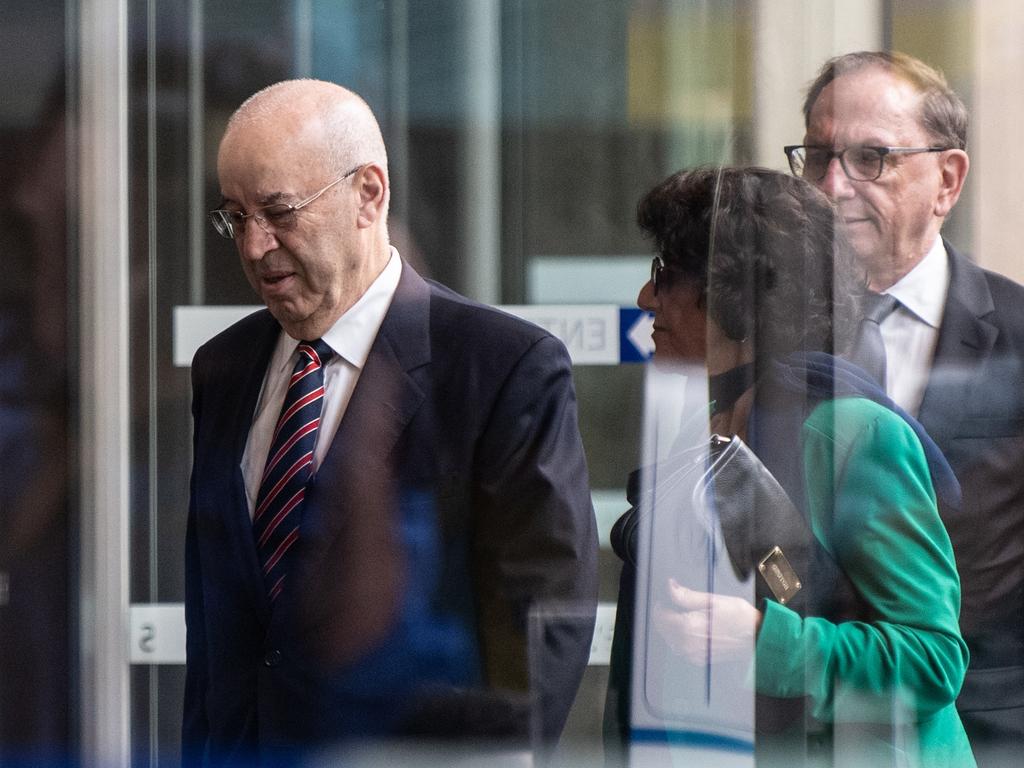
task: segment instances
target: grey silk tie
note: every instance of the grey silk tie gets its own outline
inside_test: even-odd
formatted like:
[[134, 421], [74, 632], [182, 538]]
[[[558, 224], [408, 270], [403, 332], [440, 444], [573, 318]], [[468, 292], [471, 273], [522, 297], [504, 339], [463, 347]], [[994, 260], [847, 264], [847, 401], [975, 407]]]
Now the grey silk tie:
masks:
[[864, 300], [865, 311], [859, 325], [857, 337], [850, 355], [851, 362], [855, 363], [868, 373], [885, 389], [886, 361], [886, 353], [880, 329], [880, 323], [899, 306], [899, 301], [891, 295], [871, 293]]

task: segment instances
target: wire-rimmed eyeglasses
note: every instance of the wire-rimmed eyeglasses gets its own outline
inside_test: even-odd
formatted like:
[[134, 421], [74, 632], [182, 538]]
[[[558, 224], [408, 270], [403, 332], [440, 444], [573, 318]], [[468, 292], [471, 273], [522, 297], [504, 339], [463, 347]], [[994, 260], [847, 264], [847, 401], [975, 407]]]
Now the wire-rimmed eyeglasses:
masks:
[[788, 145], [784, 147], [792, 173], [815, 183], [823, 179], [833, 158], [838, 158], [845, 175], [852, 181], [875, 181], [880, 177], [884, 169], [885, 157], [891, 154], [911, 154], [930, 153], [946, 151], [953, 148], [940, 146], [923, 147], [863, 146], [851, 146], [838, 150], [826, 146], [804, 145]]
[[296, 213], [316, 200], [327, 191], [364, 167], [365, 162], [354, 167], [310, 196], [295, 204], [276, 203], [258, 208], [247, 214], [237, 210], [219, 209], [209, 212], [208, 216], [218, 234], [227, 239], [240, 238], [244, 232], [246, 219], [253, 218], [263, 230], [269, 233], [288, 231], [295, 228], [297, 220]]

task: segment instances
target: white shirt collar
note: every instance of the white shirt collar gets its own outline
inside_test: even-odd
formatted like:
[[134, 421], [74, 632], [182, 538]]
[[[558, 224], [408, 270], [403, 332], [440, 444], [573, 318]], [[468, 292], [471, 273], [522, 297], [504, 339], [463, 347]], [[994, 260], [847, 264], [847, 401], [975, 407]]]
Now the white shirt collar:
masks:
[[948, 288], [949, 276], [948, 258], [941, 237], [938, 237], [924, 258], [908, 273], [885, 292], [897, 298], [906, 309], [928, 325], [937, 329], [941, 323]]
[[[358, 369], [362, 369], [398, 286], [403, 264], [395, 248], [391, 246], [391, 255], [385, 268], [353, 306], [346, 311], [322, 337], [338, 356]], [[299, 342], [282, 331], [282, 339], [277, 348], [272, 366], [280, 368], [288, 367]]]

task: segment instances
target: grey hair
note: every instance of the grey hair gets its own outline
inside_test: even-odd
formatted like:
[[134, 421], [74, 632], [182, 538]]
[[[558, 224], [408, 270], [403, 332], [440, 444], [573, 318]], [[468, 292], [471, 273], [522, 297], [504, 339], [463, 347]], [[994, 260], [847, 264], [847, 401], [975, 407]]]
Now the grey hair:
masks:
[[874, 67], [891, 73], [909, 83], [921, 96], [919, 119], [922, 126], [942, 145], [962, 150], [966, 150], [969, 117], [967, 109], [960, 97], [951, 89], [945, 77], [940, 71], [909, 55], [895, 51], [860, 51], [837, 56], [825, 62], [816, 78], [809, 87], [803, 106], [805, 128], [809, 123], [811, 111], [822, 91], [838, 77]]

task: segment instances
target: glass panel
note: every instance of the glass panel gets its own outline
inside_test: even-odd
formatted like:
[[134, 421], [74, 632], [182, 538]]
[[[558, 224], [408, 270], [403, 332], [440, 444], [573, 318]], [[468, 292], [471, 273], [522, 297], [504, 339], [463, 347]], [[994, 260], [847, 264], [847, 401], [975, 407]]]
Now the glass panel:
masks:
[[[132, 422], [132, 604], [181, 604], [184, 592], [182, 568], [191, 448], [189, 369], [173, 365], [173, 307], [201, 302], [216, 304], [248, 304], [254, 301], [235, 260], [216, 239], [204, 215], [219, 199], [214, 172], [216, 140], [229, 113], [252, 92], [293, 72], [285, 50], [276, 42], [276, 34], [294, 27], [295, 19], [286, 3], [212, 3], [215, 12], [204, 14], [204, 4], [199, 1], [129, 3], [130, 38], [138, 42], [129, 51], [130, 101], [129, 106], [131, 243]], [[140, 765], [178, 765], [185, 669], [179, 664], [137, 665], [132, 668], [132, 751]], [[149, 634], [160, 640], [165, 627], [156, 623], [153, 629], [134, 627], [132, 652], [137, 654]], [[204, 258], [211, 245], [217, 258]]]
[[[307, 75], [343, 83], [363, 95], [379, 119], [388, 149], [392, 185], [391, 234], [395, 246], [418, 271], [476, 299], [505, 305], [632, 304], [647, 279], [652, 247], [635, 225], [636, 205], [641, 194], [677, 167], [752, 161], [758, 136], [786, 127], [800, 141], [799, 109], [755, 102], [758, 84], [799, 92], [842, 34], [840, 3], [791, 3], [792, 18], [773, 3], [754, 0], [517, 0], [413, 2], [409, 0], [224, 0], [130, 1], [131, 79], [132, 340], [133, 536], [132, 603], [181, 603], [183, 548], [191, 451], [189, 368], [175, 357], [177, 307], [249, 306], [258, 302], [242, 275], [232, 245], [216, 236], [204, 217], [220, 198], [215, 164], [218, 142], [230, 113], [255, 90], [282, 79]], [[608, 548], [608, 528], [625, 509], [625, 477], [643, 461], [641, 439], [651, 385], [642, 365], [576, 365], [574, 375], [592, 490], [601, 526], [600, 601], [611, 609], [618, 597], [620, 561]], [[868, 32], [943, 66], [965, 97], [973, 86], [975, 51], [959, 41], [973, 3], [873, 3]], [[132, 672], [133, 750], [140, 764], [177, 764], [184, 676], [181, 664], [137, 665]], [[608, 650], [599, 641], [565, 729], [561, 756], [587, 766], [601, 761]], [[23, 163], [33, 130], [16, 121], [4, 129], [15, 138], [1, 151]], [[23, 303], [40, 280], [18, 266], [9, 293]], [[971, 238], [969, 208], [962, 202], [947, 231], [963, 242]], [[779, 145], [769, 151], [757, 161], [782, 169], [785, 162]], [[759, 38], [769, 17], [780, 34]], [[813, 43], [814, 61], [794, 63]], [[16, 228], [2, 234], [24, 250]]]
[[[426, 3], [310, 0], [295, 2], [138, 2], [130, 3], [131, 53], [132, 339], [134, 481], [132, 603], [180, 602], [190, 434], [188, 368], [173, 363], [174, 306], [255, 304], [230, 245], [215, 235], [202, 216], [220, 198], [214, 163], [218, 141], [229, 113], [256, 89], [283, 78], [308, 75], [344, 83], [363, 95], [378, 116], [388, 146], [393, 192], [390, 225], [394, 245], [422, 273], [478, 298], [503, 303], [611, 303], [630, 306], [646, 277], [650, 253], [633, 222], [636, 199], [645, 188], [678, 164], [725, 161], [745, 152], [746, 113], [734, 84], [746, 70], [731, 3], [544, 2], [525, 0], [479, 4], [472, 14], [457, 0]], [[642, 392], [641, 366], [576, 366], [580, 419], [602, 531], [600, 600], [615, 603], [619, 562], [607, 548], [607, 527], [624, 508], [624, 477], [638, 463]], [[179, 665], [136, 666], [133, 672], [133, 748], [141, 762], [174, 763], [177, 756], [183, 676]], [[588, 670], [565, 732], [563, 750], [585, 762], [599, 759], [607, 670], [599, 663]], [[552, 280], [550, 266], [582, 259], [583, 269], [633, 275], [624, 285], [596, 279], [591, 296]]]
[[[743, 151], [744, 142], [734, 135], [734, 86], [737, 29], [727, 22], [736, 10], [735, 3], [637, 3], [611, 0], [550, 3], [526, 0], [506, 4], [503, 19], [503, 257], [506, 300], [537, 301], [530, 292], [551, 294], [568, 303], [611, 302], [632, 306], [648, 272], [650, 248], [635, 225], [636, 204], [643, 191], [671, 170], [684, 164], [722, 162]], [[602, 536], [600, 601], [613, 606], [618, 596], [619, 560], [608, 547], [608, 528], [627, 507], [625, 477], [639, 465], [643, 393], [642, 367], [625, 365], [615, 367], [575, 366], [581, 425]], [[605, 662], [588, 667], [562, 740], [563, 759], [594, 765], [601, 760], [607, 669]], [[529, 285], [528, 278], [542, 262], [575, 264], [578, 273], [567, 278], [568, 285]], [[626, 260], [635, 265], [628, 279], [605, 277], [591, 296], [581, 291], [585, 273], [609, 273]]]
[[75, 413], [74, 380], [75, 281], [73, 264], [74, 200], [68, 193], [74, 155], [68, 151], [68, 103], [73, 103], [67, 84], [68, 51], [65, 39], [67, 13], [64, 2], [11, 0], [5, 4], [0, 31], [0, 117], [0, 250], [3, 254], [3, 276], [0, 280], [0, 764], [63, 763], [72, 752], [75, 731], [73, 657], [77, 650], [73, 621], [75, 600], [72, 546], [76, 511], [70, 491], [75, 441], [70, 415]]
[[[506, 305], [632, 305], [647, 278], [652, 248], [634, 223], [640, 194], [677, 167], [752, 161], [783, 169], [781, 144], [800, 142], [799, 95], [823, 59], [841, 50], [892, 46], [940, 67], [972, 110], [972, 180], [942, 231], [951, 241], [1019, 279], [1013, 168], [1022, 162], [1012, 138], [1020, 116], [1011, 76], [1022, 64], [1014, 36], [1022, 15], [1012, 0], [912, 0], [848, 3], [811, 0], [473, 0], [127, 0], [129, 57], [131, 421], [131, 602], [151, 609], [133, 625], [131, 652], [144, 662], [166, 635], [181, 630], [184, 537], [192, 450], [188, 356], [182, 362], [177, 309], [249, 306], [258, 301], [242, 276], [232, 245], [215, 236], [204, 215], [220, 199], [215, 163], [218, 142], [230, 113], [256, 89], [285, 78], [310, 76], [341, 82], [363, 95], [379, 118], [388, 148], [392, 182], [391, 235], [400, 252], [419, 271], [479, 300]], [[65, 764], [75, 760], [81, 715], [76, 709], [79, 615], [89, 611], [78, 591], [80, 522], [92, 519], [77, 508], [81, 448], [75, 426], [89, 405], [79, 403], [79, 297], [76, 182], [77, 146], [79, 2], [6, 0], [0, 30], [0, 245], [4, 272], [0, 284], [0, 763]], [[608, 643], [621, 563], [608, 547], [608, 528], [625, 508], [626, 475], [653, 454], [642, 442], [645, 421], [680, 423], [651, 392], [664, 382], [638, 365], [575, 365], [574, 374], [593, 497], [601, 528], [600, 597], [603, 607], [594, 652], [566, 726], [560, 760], [593, 766], [602, 760]], [[164, 664], [137, 663], [131, 670], [132, 755], [138, 765], [178, 765], [184, 676], [179, 646], [171, 642]], [[990, 401], [1003, 409], [983, 424], [1014, 432], [996, 437], [1019, 442], [1017, 404], [1002, 390]], [[554, 614], [540, 612], [530, 630], [541, 638]], [[957, 444], [950, 458], [974, 469], [967, 446]], [[707, 396], [689, 391], [691, 410], [702, 415]], [[1016, 495], [1008, 459], [1000, 493]], [[994, 534], [993, 552], [1012, 539]]]

